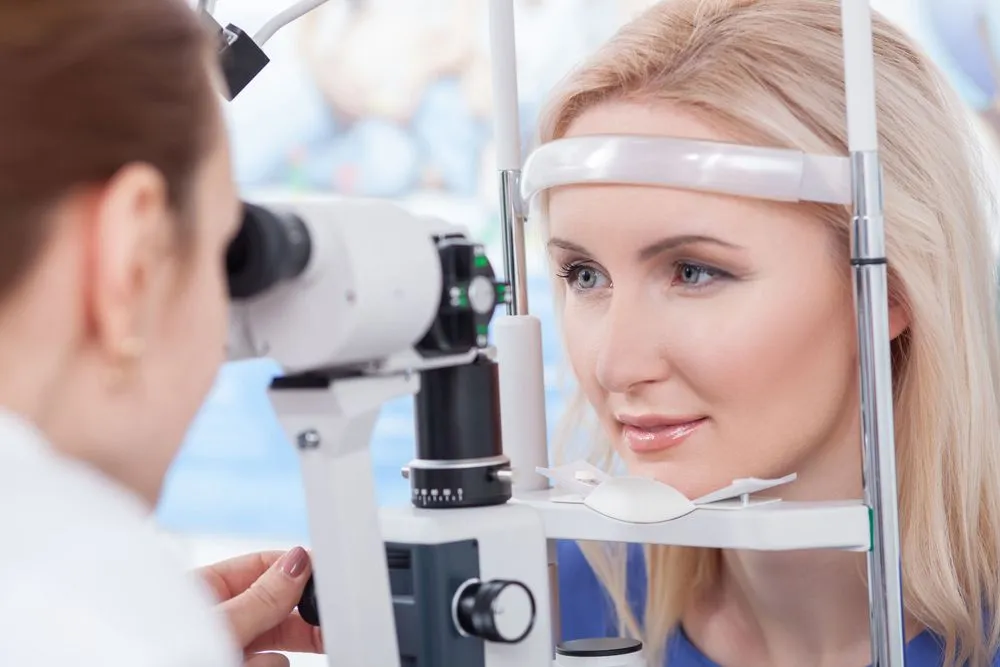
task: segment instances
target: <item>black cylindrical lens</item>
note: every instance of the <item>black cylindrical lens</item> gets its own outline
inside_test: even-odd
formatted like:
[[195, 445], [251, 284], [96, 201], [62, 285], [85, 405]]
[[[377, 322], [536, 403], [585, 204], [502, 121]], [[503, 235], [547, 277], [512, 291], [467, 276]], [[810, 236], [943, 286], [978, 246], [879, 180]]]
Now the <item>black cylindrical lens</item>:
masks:
[[483, 459], [502, 455], [497, 365], [481, 355], [474, 363], [425, 371], [421, 373], [421, 388], [416, 397], [417, 422], [417, 457], [424, 460], [442, 460]]
[[415, 399], [417, 431], [417, 457], [409, 466], [413, 505], [424, 508], [478, 507], [506, 503], [511, 497], [511, 484], [509, 476], [509, 461], [503, 454], [502, 447], [497, 363], [480, 354], [472, 363], [421, 372], [421, 388]]
[[244, 204], [244, 213], [241, 228], [227, 250], [226, 265], [230, 297], [234, 299], [244, 299], [259, 295], [279, 282], [297, 277], [306, 267], [311, 253], [311, 241], [308, 230], [302, 220], [293, 215], [277, 213], [266, 208], [251, 204]]

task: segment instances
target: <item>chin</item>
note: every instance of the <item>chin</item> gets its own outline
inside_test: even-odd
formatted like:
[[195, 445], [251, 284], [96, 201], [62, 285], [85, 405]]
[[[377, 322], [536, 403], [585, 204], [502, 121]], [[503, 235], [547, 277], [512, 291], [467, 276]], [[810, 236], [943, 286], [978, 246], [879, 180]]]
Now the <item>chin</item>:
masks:
[[707, 471], [705, 466], [693, 466], [689, 463], [644, 460], [629, 452], [630, 456], [626, 461], [627, 472], [631, 475], [653, 478], [678, 490], [688, 498], [693, 500], [731, 484], [733, 478], [723, 478], [717, 471], [711, 472]]

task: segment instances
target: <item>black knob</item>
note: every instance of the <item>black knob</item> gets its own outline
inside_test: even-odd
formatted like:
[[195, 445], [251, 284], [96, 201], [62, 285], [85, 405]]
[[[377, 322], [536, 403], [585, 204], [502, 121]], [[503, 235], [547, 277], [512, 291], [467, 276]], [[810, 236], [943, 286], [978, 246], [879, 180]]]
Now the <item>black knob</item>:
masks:
[[517, 581], [497, 580], [486, 582], [471, 580], [461, 586], [455, 595], [453, 607], [455, 625], [461, 634], [499, 643], [515, 644], [523, 640], [530, 632], [534, 624], [536, 613], [536, 605], [533, 595], [525, 585]]
[[313, 626], [320, 626], [318, 602], [315, 593], [314, 580], [311, 575], [307, 582], [300, 600], [297, 605], [300, 615], [305, 622]]

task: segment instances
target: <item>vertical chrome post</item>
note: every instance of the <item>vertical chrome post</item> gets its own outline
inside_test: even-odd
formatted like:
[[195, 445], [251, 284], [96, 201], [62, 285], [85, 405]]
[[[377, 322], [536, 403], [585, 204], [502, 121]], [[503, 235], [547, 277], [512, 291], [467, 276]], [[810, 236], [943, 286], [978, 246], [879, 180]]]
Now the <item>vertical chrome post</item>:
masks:
[[851, 262], [853, 271], [860, 371], [861, 417], [864, 495], [871, 512], [872, 545], [868, 555], [868, 568], [872, 667], [903, 667], [905, 642], [894, 430], [892, 374], [888, 309], [887, 263], [885, 245], [882, 178], [878, 147], [874, 48], [870, 0], [841, 0], [848, 143], [852, 169], [853, 213], [851, 236]]
[[519, 190], [520, 170], [509, 169], [500, 171], [500, 197], [501, 207], [500, 211], [503, 236], [503, 248], [506, 280], [510, 283], [511, 299], [507, 304], [508, 315], [525, 315], [529, 313], [528, 302], [525, 257], [524, 218], [521, 211]]
[[872, 647], [872, 667], [903, 667], [905, 639], [894, 436], [892, 374], [888, 317], [888, 294], [880, 161], [875, 151], [852, 153], [852, 161], [855, 213], [852, 226], [852, 261], [856, 301], [860, 367], [861, 413], [865, 500], [871, 510], [873, 544], [868, 556], [868, 569]]
[[511, 298], [508, 302], [508, 315], [528, 315], [528, 309], [525, 260], [524, 217], [520, 201], [521, 139], [517, 79], [516, 45], [513, 0], [489, 0], [489, 16], [494, 122], [494, 136], [500, 192], [500, 209], [506, 278], [510, 285]]

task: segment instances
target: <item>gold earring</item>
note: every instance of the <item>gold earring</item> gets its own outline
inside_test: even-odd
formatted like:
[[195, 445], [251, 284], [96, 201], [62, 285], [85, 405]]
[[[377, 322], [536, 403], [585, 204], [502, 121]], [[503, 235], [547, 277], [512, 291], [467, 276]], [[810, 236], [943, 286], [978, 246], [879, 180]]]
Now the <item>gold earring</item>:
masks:
[[142, 356], [144, 349], [144, 343], [143, 339], [137, 336], [131, 336], [122, 340], [117, 347], [117, 358], [112, 377], [112, 383], [116, 388], [120, 388], [125, 384], [135, 365]]
[[129, 336], [122, 341], [119, 345], [119, 357], [125, 360], [129, 363], [135, 362], [142, 354], [144, 350], [144, 341], [139, 336]]

